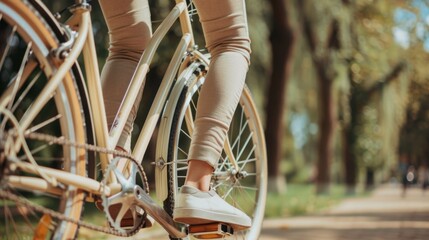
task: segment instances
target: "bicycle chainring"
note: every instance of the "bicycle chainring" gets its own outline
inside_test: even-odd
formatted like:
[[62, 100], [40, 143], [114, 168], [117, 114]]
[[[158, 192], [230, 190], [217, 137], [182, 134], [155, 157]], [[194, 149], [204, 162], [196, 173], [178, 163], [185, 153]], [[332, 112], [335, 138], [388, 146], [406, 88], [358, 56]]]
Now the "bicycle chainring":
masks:
[[[110, 227], [119, 232], [131, 235], [143, 227], [147, 220], [147, 213], [140, 207], [136, 203], [134, 191], [135, 186], [141, 186], [148, 193], [148, 185], [145, 173], [144, 173], [143, 169], [136, 161], [120, 157], [116, 157], [111, 162], [106, 170], [102, 184], [104, 187], [108, 184], [114, 193], [109, 196], [102, 194], [101, 197], [103, 209], [108, 220]], [[125, 163], [125, 165], [128, 170], [125, 174], [118, 170], [117, 166], [120, 162]], [[115, 191], [114, 189], [121, 189]]]

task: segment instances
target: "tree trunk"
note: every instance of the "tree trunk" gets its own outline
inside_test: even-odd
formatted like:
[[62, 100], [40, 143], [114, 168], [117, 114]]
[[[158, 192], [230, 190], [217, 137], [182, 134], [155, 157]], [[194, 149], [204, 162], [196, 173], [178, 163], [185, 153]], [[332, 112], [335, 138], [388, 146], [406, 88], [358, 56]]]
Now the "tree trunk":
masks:
[[373, 168], [369, 167], [367, 167], [366, 170], [366, 180], [365, 187], [366, 191], [369, 191], [374, 189], [375, 181], [375, 172]]
[[319, 111], [319, 132], [318, 155], [316, 182], [316, 192], [320, 194], [329, 192], [331, 160], [333, 156], [333, 151], [335, 127], [337, 122], [337, 110], [333, 92], [333, 82], [335, 74], [333, 59], [333, 52], [341, 50], [340, 31], [338, 19], [332, 18], [327, 30], [329, 31], [326, 46], [320, 46], [319, 42], [313, 28], [313, 24], [310, 22], [310, 18], [305, 10], [305, 4], [309, 3], [304, 1], [298, 1], [300, 11], [303, 33], [308, 44], [309, 48], [316, 71], [319, 85], [319, 94], [320, 98]]
[[[355, 189], [357, 178], [357, 163], [355, 153], [352, 148], [354, 148], [356, 141], [355, 130], [356, 124], [352, 123], [345, 127], [344, 133], [343, 152], [344, 174], [346, 189], [347, 194], [352, 195], [355, 193]], [[352, 114], [352, 120], [356, 118]], [[352, 112], [356, 110], [351, 109]]]
[[269, 186], [271, 191], [282, 192], [284, 189], [284, 182], [283, 177], [280, 171], [280, 163], [282, 156], [283, 137], [285, 132], [284, 127], [284, 108], [286, 88], [291, 68], [292, 56], [292, 52], [295, 38], [293, 30], [289, 22], [288, 15], [286, 9], [286, 1], [280, 0], [270, 0], [273, 13], [273, 23], [270, 38], [272, 50], [272, 73], [268, 91], [268, 99], [266, 105], [266, 130], [265, 134], [267, 146], [268, 162], [268, 172], [269, 182], [274, 183]]
[[334, 134], [336, 122], [336, 110], [332, 90], [332, 80], [328, 78], [324, 72], [327, 68], [323, 64], [319, 63], [317, 67], [319, 69], [318, 73], [320, 101], [319, 134], [318, 156], [319, 158], [317, 164], [316, 189], [317, 193], [321, 194], [329, 192], [331, 160], [333, 156]]

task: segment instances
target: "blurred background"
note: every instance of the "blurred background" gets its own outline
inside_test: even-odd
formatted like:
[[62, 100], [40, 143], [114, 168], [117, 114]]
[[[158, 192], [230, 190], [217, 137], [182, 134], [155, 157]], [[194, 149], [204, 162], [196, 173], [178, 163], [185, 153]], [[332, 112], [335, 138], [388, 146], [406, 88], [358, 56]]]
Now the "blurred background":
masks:
[[[256, 100], [265, 128], [269, 167], [268, 172], [270, 191], [266, 217], [290, 216], [308, 213], [331, 205], [348, 196], [365, 194], [378, 185], [390, 182], [400, 184], [405, 174], [413, 170], [414, 177], [410, 180], [415, 184], [420, 183], [418, 175], [423, 176], [429, 164], [429, 70], [428, 66], [429, 60], [429, 0], [396, 0], [392, 1], [360, 0], [247, 0], [249, 29], [252, 41], [252, 60], [247, 82]], [[167, 63], [158, 60], [171, 53], [178, 38], [178, 32], [171, 31], [152, 67], [144, 100], [150, 102], [152, 89], [156, 88]], [[97, 1], [92, 1], [94, 31], [101, 68], [107, 55], [108, 37], [106, 26]], [[164, 18], [173, 5], [172, 0], [150, 0], [155, 30], [158, 22]], [[42, 0], [54, 11], [59, 11], [73, 1]], [[200, 28], [196, 26], [199, 47], [205, 47]], [[193, 20], [198, 22], [198, 16], [193, 16]], [[148, 174], [151, 166], [146, 166]]]

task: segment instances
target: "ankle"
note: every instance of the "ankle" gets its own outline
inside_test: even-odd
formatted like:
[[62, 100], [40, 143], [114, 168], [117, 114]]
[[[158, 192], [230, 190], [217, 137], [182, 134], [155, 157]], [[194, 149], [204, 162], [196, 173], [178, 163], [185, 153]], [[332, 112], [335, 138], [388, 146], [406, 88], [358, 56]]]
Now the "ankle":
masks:
[[208, 191], [210, 190], [210, 186], [211, 178], [213, 173], [213, 169], [210, 165], [203, 161], [195, 160], [190, 160], [189, 162], [189, 166], [187, 176], [185, 181], [185, 185], [191, 186], [196, 188], [202, 191]]
[[204, 192], [206, 192], [210, 190], [210, 188], [209, 184], [204, 184], [200, 182], [188, 181], [187, 180], [184, 184], [184, 185], [196, 188], [201, 191]]

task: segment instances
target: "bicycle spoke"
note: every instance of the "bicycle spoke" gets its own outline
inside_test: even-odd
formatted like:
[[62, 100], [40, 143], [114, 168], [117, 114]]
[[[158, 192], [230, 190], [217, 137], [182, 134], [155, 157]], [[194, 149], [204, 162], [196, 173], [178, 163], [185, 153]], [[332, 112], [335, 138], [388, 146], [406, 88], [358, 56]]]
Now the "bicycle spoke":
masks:
[[[240, 116], [240, 122], [239, 126], [242, 126], [243, 121], [243, 117], [244, 113], [243, 109], [241, 109]], [[237, 137], [237, 140], [239, 140], [238, 143], [237, 151], [237, 155], [238, 155], [240, 143], [241, 141], [241, 137]], [[242, 129], [246, 128], [244, 127], [244, 125]], [[239, 136], [241, 136], [241, 131], [240, 134]]]
[[[246, 158], [248, 159], [244, 159], [236, 162], [240, 165], [244, 163], [244, 162], [248, 163], [252, 163], [257, 161], [257, 159], [255, 158]], [[254, 152], [253, 150], [252, 154]]]
[[[255, 203], [254, 198], [254, 196], [248, 193], [250, 192], [244, 190], [249, 190], [249, 189], [253, 191], [254, 190], [248, 187], [246, 188], [239, 184], [238, 184], [231, 187], [228, 192], [223, 195], [224, 200], [225, 199], [230, 199], [234, 204], [236, 206], [242, 209], [246, 209], [242, 206], [247, 205], [249, 206], [254, 204]], [[241, 205], [235, 200], [239, 198], [241, 199], [245, 199], [245, 201], [239, 201], [244, 205]]]
[[224, 199], [228, 196], [230, 195], [231, 191], [233, 191], [233, 189], [235, 188], [231, 187], [224, 193], [223, 193], [221, 197]]
[[[243, 153], [246, 148], [244, 147], [247, 146], [247, 145], [252, 138], [253, 134], [253, 133], [249, 135], [239, 153], [239, 155], [238, 153], [236, 159], [240, 159], [242, 154], [243, 154]], [[255, 147], [254, 145], [253, 150]]]
[[35, 157], [35, 159], [38, 163], [39, 162], [54, 163], [56, 162], [60, 163], [65, 161], [64, 160], [63, 158], [53, 157]]
[[186, 156], [188, 156], [188, 153], [184, 150], [182, 148], [178, 148], [179, 151]]
[[222, 169], [226, 168], [227, 160], [228, 156], [225, 157], [221, 156], [220, 159], [220, 163], [221, 163], [218, 167], [218, 169]]
[[[241, 184], [237, 184], [233, 186], [233, 188], [238, 189], [242, 191], [245, 190], [255, 191], [259, 190], [255, 187], [248, 186], [244, 186]], [[243, 191], [246, 192], [248, 191]]]
[[182, 133], [189, 139], [191, 139], [191, 136], [186, 132], [182, 129], [181, 132]]
[[[240, 129], [240, 130], [236, 137], [235, 136], [235, 140], [231, 146], [231, 150], [232, 149], [236, 148], [237, 145], [237, 151], [239, 148], [241, 137], [243, 133], [246, 129], [248, 125], [247, 121]], [[227, 159], [228, 158], [224, 159], [227, 160]], [[241, 126], [241, 124], [239, 125]], [[231, 138], [233, 138], [232, 136]], [[237, 154], [238, 156], [238, 153]]]
[[20, 86], [21, 80], [21, 79], [26, 62], [27, 62], [30, 51], [31, 50], [32, 42], [30, 42], [27, 44], [27, 48], [26, 50], [22, 61], [18, 72], [16, 77], [13, 89], [11, 95], [11, 99], [9, 99], [9, 106], [6, 108], [11, 109], [12, 109], [13, 103]]
[[17, 26], [14, 26], [7, 41], [7, 44], [4, 50], [2, 58], [0, 60], [0, 70], [1, 70], [5, 61], [7, 54], [9, 51], [11, 46], [12, 46], [15, 35], [17, 28]]
[[194, 102], [196, 101], [192, 101], [190, 102], [193, 110], [196, 111], [197, 107], [196, 103]]
[[186, 158], [182, 158], [184, 159], [178, 159], [174, 162], [178, 164], [183, 164], [187, 165], [187, 163], [188, 159]]
[[47, 119], [44, 121], [34, 126], [29, 129], [27, 129], [25, 133], [27, 134], [35, 132], [44, 127], [48, 125], [61, 118], [62, 116], [58, 114], [58, 115], [55, 116]]
[[[23, 213], [23, 208], [18, 208], [18, 210], [20, 213], [27, 226], [33, 230], [34, 230], [32, 223], [31, 225], [31, 220], [29, 219], [28, 214], [27, 215], [24, 211]], [[34, 211], [33, 214], [35, 215]]]
[[248, 173], [249, 178], [251, 176], [258, 176], [258, 173]]
[[[12, 225], [16, 233], [17, 231], [18, 233], [16, 226], [17, 228], [17, 224], [16, 224], [13, 216], [14, 216], [11, 211], [9, 207], [5, 204], [4, 209], [4, 213], [6, 221], [6, 225]], [[8, 237], [11, 233], [8, 232]], [[7, 227], [7, 230], [9, 230], [9, 227]]]
[[229, 175], [227, 178], [223, 180], [218, 182], [218, 184], [214, 185], [213, 188], [215, 188], [215, 189], [220, 187], [224, 185], [228, 187], [229, 185], [230, 187], [230, 182], [229, 182], [231, 178]]
[[[30, 151], [32, 155], [35, 155], [40, 152], [46, 149], [48, 149], [46, 148], [50, 145], [46, 144], [44, 144]], [[26, 155], [22, 155], [18, 157], [21, 161], [22, 160], [26, 159]]]
[[13, 112], [15, 111], [17, 107], [21, 104], [22, 100], [26, 97], [30, 90], [36, 82], [40, 77], [42, 72], [40, 70], [39, 73], [30, 81], [29, 85], [25, 88], [23, 92], [17, 100], [11, 110]]
[[241, 171], [242, 171], [244, 167], [245, 167], [248, 162], [250, 156], [254, 151], [256, 147], [257, 146], [253, 146], [253, 147], [249, 154], [245, 159], [243, 163], [243, 165], [240, 170]]
[[[9, 208], [6, 203], [5, 208], [7, 208], [10, 215], [10, 220], [12, 220], [14, 227], [18, 226], [22, 226], [22, 224], [16, 224], [15, 220], [17, 216], [20, 216], [25, 223], [25, 225], [33, 231], [34, 229], [34, 224], [32, 224], [33, 221], [29, 218], [33, 218], [38, 219], [39, 217], [36, 212], [32, 209], [25, 206], [19, 204], [17, 205], [13, 205], [14, 207], [13, 209]], [[20, 194], [17, 192], [15, 192], [15, 194]], [[14, 231], [18, 233], [16, 229]]]
[[177, 171], [186, 171], [188, 168], [188, 166], [183, 166], [185, 167], [177, 168]]

